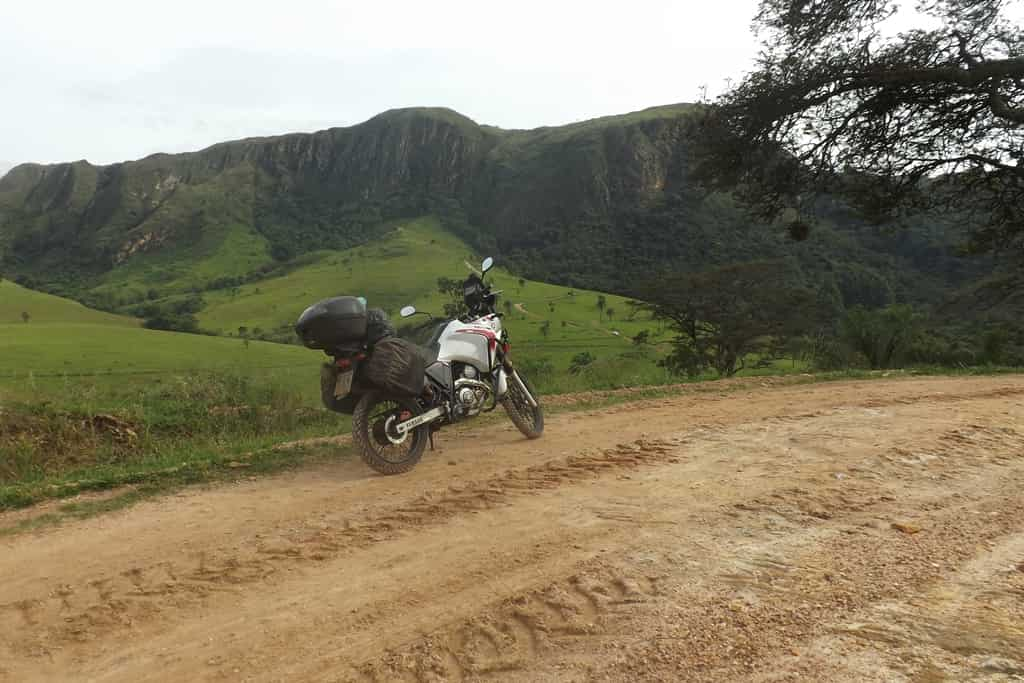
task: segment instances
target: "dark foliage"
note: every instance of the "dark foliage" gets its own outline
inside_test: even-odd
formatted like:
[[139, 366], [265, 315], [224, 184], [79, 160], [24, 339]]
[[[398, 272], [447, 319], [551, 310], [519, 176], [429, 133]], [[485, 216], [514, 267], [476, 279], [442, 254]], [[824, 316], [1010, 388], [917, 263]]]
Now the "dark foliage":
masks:
[[801, 285], [799, 277], [790, 266], [780, 262], [759, 261], [731, 265], [693, 274], [673, 274], [649, 282], [641, 288], [643, 304], [654, 316], [670, 323], [676, 335], [673, 351], [664, 363], [672, 370], [695, 376], [711, 366], [722, 376], [731, 376], [745, 367], [747, 355], [768, 350], [773, 339], [811, 331], [822, 317], [817, 295]]
[[898, 305], [872, 311], [861, 307], [856, 307], [847, 312], [842, 321], [841, 328], [841, 336], [851, 349], [865, 358], [872, 369], [893, 367], [915, 340], [922, 323], [922, 318], [911, 306]]
[[143, 324], [146, 328], [155, 330], [174, 331], [190, 333], [200, 333], [198, 322], [195, 316], [187, 313], [183, 314], [159, 313], [158, 314], [145, 320]]
[[444, 317], [450, 319], [460, 318], [468, 313], [468, 309], [464, 298], [462, 281], [453, 279], [446, 277], [440, 277], [437, 282], [438, 292], [448, 297], [448, 301], [444, 305]]
[[[787, 207], [810, 213], [817, 192], [835, 193], [850, 199], [867, 216], [877, 220], [937, 206], [973, 224], [971, 245], [977, 250], [1007, 250], [1019, 255], [1024, 249], [1024, 55], [1024, 31], [1006, 18], [1003, 0], [924, 0], [918, 9], [936, 28], [916, 28], [893, 36], [886, 19], [912, 9], [893, 0], [762, 0], [756, 23], [765, 43], [755, 70], [709, 109], [700, 124], [699, 177], [712, 187], [736, 189], [765, 221], [779, 218]], [[790, 228], [796, 238], [806, 236], [806, 225]]]

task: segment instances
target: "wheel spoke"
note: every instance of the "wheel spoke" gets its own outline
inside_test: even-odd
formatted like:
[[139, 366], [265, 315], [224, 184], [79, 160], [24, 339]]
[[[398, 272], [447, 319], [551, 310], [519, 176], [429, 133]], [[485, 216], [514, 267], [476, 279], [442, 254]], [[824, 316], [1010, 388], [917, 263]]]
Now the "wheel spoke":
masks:
[[410, 457], [414, 449], [415, 442], [420, 436], [416, 433], [407, 434], [405, 439], [400, 443], [393, 443], [388, 439], [386, 423], [389, 418], [393, 417], [397, 418], [402, 412], [408, 412], [408, 408], [394, 401], [385, 400], [376, 404], [370, 412], [369, 423], [374, 435], [372, 444], [379, 457], [389, 462], [398, 464], [403, 462]]

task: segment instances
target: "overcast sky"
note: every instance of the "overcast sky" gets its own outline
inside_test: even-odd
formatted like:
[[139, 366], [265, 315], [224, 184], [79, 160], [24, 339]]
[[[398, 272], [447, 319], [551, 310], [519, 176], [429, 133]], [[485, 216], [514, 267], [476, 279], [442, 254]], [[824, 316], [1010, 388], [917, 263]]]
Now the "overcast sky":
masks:
[[50, 162], [83, 159], [100, 164], [141, 157], [154, 152], [193, 150], [227, 139], [355, 124], [391, 107], [449, 106], [480, 122], [511, 128], [555, 125], [662, 104], [695, 100], [703, 83], [713, 92], [748, 69], [758, 46], [749, 31], [757, 0], [585, 2], [519, 0], [515, 2], [394, 0], [383, 2], [344, 2], [333, 0], [175, 0], [161, 3], [132, 0], [36, 0], [0, 3], [0, 162]]

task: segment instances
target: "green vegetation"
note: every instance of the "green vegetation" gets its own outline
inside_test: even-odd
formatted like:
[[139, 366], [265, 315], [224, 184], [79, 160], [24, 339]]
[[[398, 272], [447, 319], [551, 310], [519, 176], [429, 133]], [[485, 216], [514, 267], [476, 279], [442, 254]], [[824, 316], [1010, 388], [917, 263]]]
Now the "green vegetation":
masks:
[[111, 325], [125, 327], [138, 326], [140, 322], [129, 317], [112, 314], [88, 308], [80, 303], [41, 292], [27, 289], [7, 280], [0, 280], [0, 326], [4, 326], [24, 323], [23, 313], [29, 313], [29, 323], [34, 327], [56, 324], [88, 324]]
[[[318, 395], [313, 381], [304, 383], [294, 370], [306, 368], [315, 379], [318, 360], [316, 354], [300, 347], [206, 336], [160, 332], [140, 328], [137, 320], [86, 308], [76, 302], [22, 288], [9, 281], [0, 282], [0, 398], [35, 398], [52, 400], [70, 394], [90, 398], [96, 411], [119, 405], [139, 387], [162, 382], [174, 376], [196, 372], [234, 372], [261, 379], [277, 386], [304, 391], [311, 406]], [[29, 323], [22, 322], [21, 311], [30, 313]]]
[[[111, 412], [96, 412], [97, 399], [91, 394], [62, 395], [51, 402], [8, 402], [0, 418], [0, 509], [27, 505], [43, 499], [134, 484], [151, 489], [205, 480], [235, 469], [258, 471], [284, 467], [284, 455], [267, 448], [288, 438], [337, 433], [345, 424], [337, 415], [305, 406], [303, 396], [251, 378], [222, 374], [181, 375], [137, 387], [131, 394], [123, 394]], [[92, 387], [105, 393], [99, 401], [110, 405], [109, 387]]]
[[[304, 308], [319, 299], [345, 294], [366, 296], [369, 305], [385, 309], [394, 319], [402, 305], [413, 304], [420, 310], [440, 317], [452, 301], [451, 280], [460, 286], [469, 266], [478, 267], [479, 257], [463, 242], [442, 228], [434, 217], [395, 222], [385, 240], [340, 252], [317, 252], [311, 262], [278, 277], [204, 294], [205, 306], [198, 314], [199, 327], [223, 334], [237, 334], [241, 326], [250, 334], [284, 340], [294, 339], [292, 325]], [[547, 359], [558, 376], [567, 374], [570, 358], [583, 345], [603, 357], [614, 357], [631, 349], [633, 335], [646, 330], [653, 343], [663, 337], [648, 314], [637, 311], [624, 297], [527, 280], [515, 276], [501, 267], [488, 274], [496, 289], [503, 290], [504, 310], [516, 357]], [[601, 310], [600, 303], [620, 312], [612, 321]], [[448, 292], [438, 291], [439, 279], [446, 282]]]
[[801, 285], [797, 274], [782, 262], [757, 261], [715, 268], [699, 273], [668, 276], [641, 286], [645, 309], [671, 324], [675, 335], [672, 352], [663, 363], [672, 370], [696, 377], [711, 367], [721, 376], [730, 377], [746, 367], [747, 359], [756, 354], [763, 356], [788, 337], [813, 329], [834, 312], [818, 303], [814, 293]]

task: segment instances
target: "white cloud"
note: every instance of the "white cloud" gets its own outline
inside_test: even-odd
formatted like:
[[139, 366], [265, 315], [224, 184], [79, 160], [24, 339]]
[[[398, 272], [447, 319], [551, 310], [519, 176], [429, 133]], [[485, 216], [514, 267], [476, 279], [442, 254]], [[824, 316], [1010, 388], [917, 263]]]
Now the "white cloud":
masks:
[[292, 2], [180, 0], [170, 3], [37, 0], [31, 3], [8, 3], [0, 11], [0, 76], [6, 104], [0, 108], [0, 158], [47, 162], [83, 158], [106, 163], [156, 152], [194, 149], [229, 138], [354, 124], [384, 109], [402, 106], [450, 106], [482, 123], [521, 128], [556, 124], [696, 98], [700, 84], [717, 85], [744, 72], [757, 48], [748, 28], [756, 0], [722, 0], [716, 4], [655, 0], [634, 0], [629, 3], [525, 1], [506, 4], [463, 0], [429, 3], [407, 0], [379, 3], [296, 0]]

